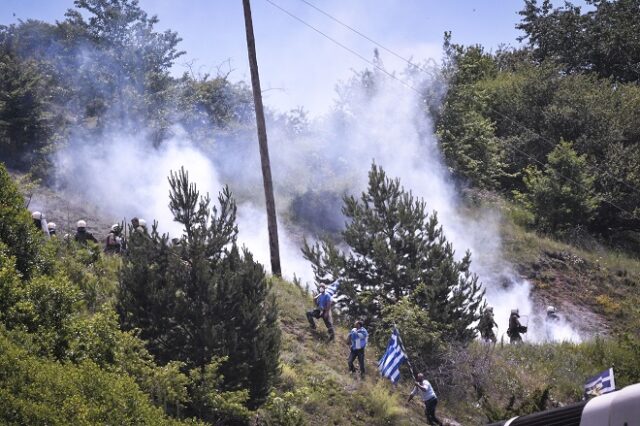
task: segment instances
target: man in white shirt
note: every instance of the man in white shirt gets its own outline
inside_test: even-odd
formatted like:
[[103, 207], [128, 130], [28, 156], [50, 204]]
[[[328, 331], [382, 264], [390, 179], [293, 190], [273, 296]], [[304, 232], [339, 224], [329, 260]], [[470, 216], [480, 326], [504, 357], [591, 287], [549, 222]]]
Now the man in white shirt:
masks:
[[423, 374], [419, 373], [416, 379], [415, 386], [408, 399], [408, 402], [411, 401], [414, 395], [419, 394], [425, 405], [425, 412], [427, 419], [428, 425], [438, 425], [442, 426], [443, 424], [436, 416], [436, 408], [438, 400], [431, 384], [425, 379]]

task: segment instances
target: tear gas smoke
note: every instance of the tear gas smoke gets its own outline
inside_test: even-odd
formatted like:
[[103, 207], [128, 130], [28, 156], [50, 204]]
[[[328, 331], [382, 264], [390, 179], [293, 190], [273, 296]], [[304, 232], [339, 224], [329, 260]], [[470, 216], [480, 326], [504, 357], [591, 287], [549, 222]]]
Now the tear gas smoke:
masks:
[[[529, 332], [524, 338], [531, 341], [556, 340], [580, 340], [580, 335], [563, 319], [551, 330], [544, 326], [544, 308], [533, 302], [530, 283], [518, 276], [503, 258], [499, 228], [499, 214], [489, 210], [478, 211], [471, 217], [467, 214], [443, 164], [433, 129], [417, 96], [398, 83], [374, 72], [361, 74], [343, 85], [335, 107], [331, 112], [296, 131], [273, 120], [268, 124], [270, 150], [279, 217], [280, 248], [284, 275], [291, 278], [294, 273], [305, 281], [313, 280], [310, 264], [303, 260], [299, 249], [301, 237], [314, 238], [313, 228], [294, 220], [290, 207], [307, 194], [358, 194], [366, 188], [368, 172], [373, 161], [383, 167], [389, 176], [400, 178], [403, 186], [426, 201], [428, 209], [436, 211], [447, 236], [460, 258], [468, 248], [472, 253], [472, 269], [484, 284], [488, 303], [494, 307], [500, 338], [506, 331], [510, 309], [518, 307], [525, 323], [529, 319]], [[175, 129], [177, 136], [154, 150], [144, 137], [107, 133], [99, 144], [88, 145], [84, 140], [73, 140], [67, 149], [59, 153], [59, 178], [117, 218], [136, 216], [159, 220], [160, 229], [175, 235], [180, 232], [179, 225], [173, 221], [168, 208], [168, 173], [184, 165], [202, 193], [208, 192], [213, 199], [224, 184], [228, 184], [239, 200], [238, 209], [239, 241], [247, 246], [262, 264], [269, 266], [268, 239], [257, 144], [253, 133], [218, 138], [206, 154], [190, 141], [188, 132]], [[322, 206], [323, 217], [312, 217], [317, 225], [344, 223], [338, 206], [332, 209]], [[444, 88], [438, 80], [425, 81], [414, 77], [413, 87], [434, 88], [433, 93], [444, 93]], [[363, 77], [369, 79], [374, 89], [361, 84]]]

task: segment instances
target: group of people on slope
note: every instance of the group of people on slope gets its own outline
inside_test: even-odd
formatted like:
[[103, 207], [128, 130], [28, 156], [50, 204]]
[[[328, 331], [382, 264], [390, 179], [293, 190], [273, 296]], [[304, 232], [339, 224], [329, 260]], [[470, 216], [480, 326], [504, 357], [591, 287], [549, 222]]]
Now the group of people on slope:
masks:
[[[365, 377], [365, 349], [367, 345], [369, 334], [361, 320], [356, 320], [353, 327], [347, 335], [345, 340], [350, 349], [347, 364], [349, 370], [352, 374], [357, 372], [354, 362], [357, 360], [361, 379]], [[332, 296], [326, 293], [326, 287], [323, 283], [318, 286], [318, 292], [314, 297], [315, 305], [314, 309], [306, 312], [306, 316], [311, 328], [315, 331], [316, 327], [315, 320], [322, 318], [328, 332], [328, 341], [331, 342], [335, 340], [335, 334], [331, 312]], [[444, 424], [436, 417], [436, 408], [438, 400], [434, 390], [432, 386], [422, 373], [418, 373], [415, 379], [414, 387], [408, 398], [407, 402], [411, 401], [415, 395], [419, 395], [425, 406], [425, 414], [429, 425], [440, 425]]]
[[[125, 250], [127, 241], [122, 234], [123, 230], [121, 224], [113, 224], [105, 239], [104, 252], [112, 254], [120, 254]], [[46, 221], [43, 214], [35, 210], [32, 214], [33, 225], [39, 230], [51, 237], [57, 237], [57, 227], [56, 223]], [[76, 224], [76, 231], [72, 239], [82, 245], [86, 246], [89, 241], [96, 244], [100, 244], [95, 237], [87, 228], [87, 222], [84, 220], [78, 220]], [[131, 228], [133, 232], [138, 232], [147, 235], [146, 220], [135, 217], [131, 221]], [[64, 240], [71, 240], [71, 235], [65, 233]]]
[[[480, 319], [477, 327], [483, 340], [487, 342], [491, 342], [495, 344], [497, 340], [494, 330], [497, 326], [494, 318], [493, 307], [488, 307], [483, 313]], [[528, 327], [520, 322], [519, 309], [512, 309], [510, 314], [507, 335], [510, 339], [510, 343], [518, 343], [522, 342], [522, 334], [527, 333]], [[546, 314], [547, 323], [552, 324], [559, 321], [559, 317], [554, 306], [548, 306], [546, 310], [547, 316]]]

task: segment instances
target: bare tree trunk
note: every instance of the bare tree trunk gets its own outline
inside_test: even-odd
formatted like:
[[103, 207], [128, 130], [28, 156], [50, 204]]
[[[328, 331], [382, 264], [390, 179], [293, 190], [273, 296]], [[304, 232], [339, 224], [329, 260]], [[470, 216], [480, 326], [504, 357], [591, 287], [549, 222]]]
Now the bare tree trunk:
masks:
[[264, 187], [267, 212], [269, 240], [272, 273], [277, 276], [281, 276], [281, 272], [276, 214], [275, 204], [268, 148], [266, 129], [257, 62], [250, 4], [250, 0], [243, 0], [244, 13], [248, 53], [256, 118]]

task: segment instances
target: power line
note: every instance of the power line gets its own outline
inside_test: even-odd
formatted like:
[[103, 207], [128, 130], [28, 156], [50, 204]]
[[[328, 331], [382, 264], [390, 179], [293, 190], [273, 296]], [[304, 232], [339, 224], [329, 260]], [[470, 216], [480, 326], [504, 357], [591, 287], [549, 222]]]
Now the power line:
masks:
[[[264, 0], [292, 18], [296, 20], [362, 60], [421, 96], [425, 95], [417, 89], [405, 82], [383, 68], [337, 40], [333, 38], [279, 5], [270, 0]], [[604, 198], [593, 190], [586, 188], [581, 184], [573, 179], [562, 174], [557, 175], [597, 197], [603, 202], [610, 205], [616, 209], [631, 216], [636, 219], [640, 219], [633, 213]], [[555, 147], [555, 144], [541, 135], [501, 112], [487, 105], [479, 104], [507, 120], [508, 120]], [[497, 138], [504, 146], [518, 152], [534, 162], [544, 167], [545, 164], [525, 151], [515, 146], [509, 145], [502, 138]], [[315, 6], [304, 0], [300, 0], [333, 19], [363, 37], [388, 51], [391, 51], [358, 31], [345, 24], [343, 24], [336, 18], [331, 17], [327, 12], [322, 11]], [[397, 57], [403, 60], [412, 66], [422, 69], [396, 53], [392, 53]], [[640, 190], [623, 182], [616, 178], [620, 182], [640, 195]], [[481, 101], [474, 96], [471, 98], [477, 102]], [[605, 171], [610, 176], [614, 176]]]
[[[368, 41], [372, 43], [411, 66], [423, 72], [431, 77], [433, 73], [419, 66], [408, 59], [400, 55], [356, 29], [335, 17], [307, 0], [299, 0], [327, 17], [337, 23], [353, 32]], [[550, 147], [555, 148], [556, 144], [539, 133], [527, 127], [523, 124], [490, 106], [482, 104], [482, 106], [486, 108], [529, 133], [535, 136], [546, 143]], [[593, 171], [595, 170], [612, 178], [630, 190], [640, 195], [640, 189], [619, 178], [607, 170], [597, 165], [591, 165], [587, 164], [587, 167]], [[376, 64], [372, 63], [356, 53], [361, 58], [380, 69]], [[480, 101], [474, 94], [473, 100], [479, 103]], [[410, 88], [422, 95], [422, 94], [412, 87]], [[289, 13], [291, 17], [294, 14]], [[389, 75], [386, 71], [384, 72]]]
[[346, 28], [355, 33], [364, 39], [372, 43], [388, 53], [405, 62], [411, 66], [427, 74], [431, 75], [431, 72], [408, 59], [400, 55], [394, 51], [369, 37], [365, 34], [342, 21], [308, 1], [306, 0], [299, 0], [327, 17], [342, 26]]
[[340, 47], [349, 52], [388, 76], [389, 77], [397, 81], [409, 89], [420, 95], [423, 95], [420, 91], [404, 81], [400, 79], [393, 74], [389, 72], [379, 65], [360, 54], [312, 25], [270, 0], [264, 0], [291, 17], [329, 40]]

